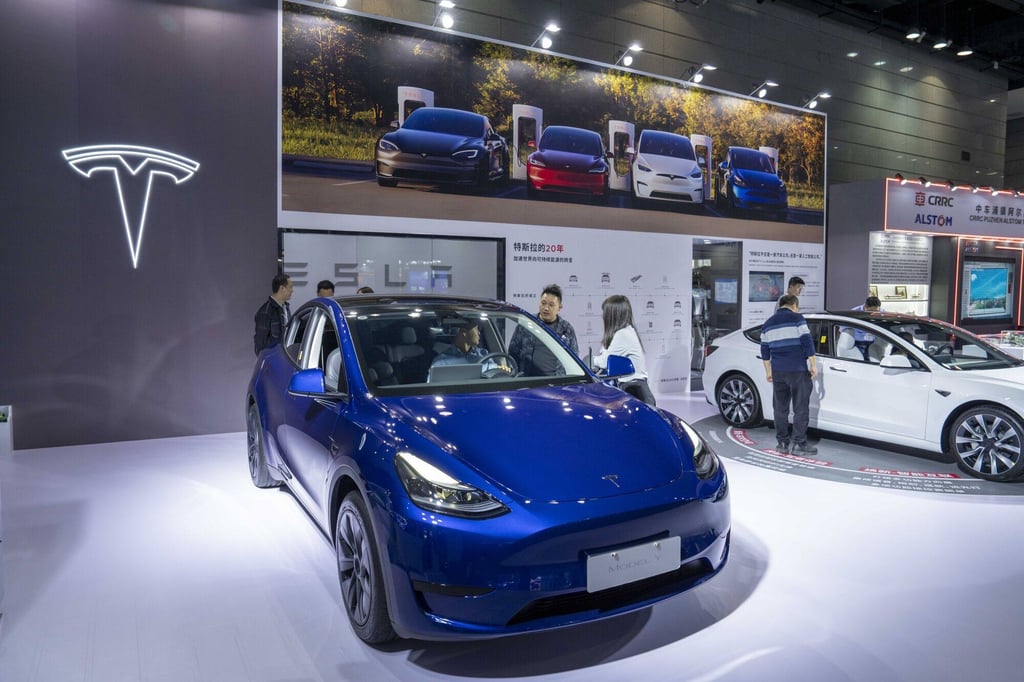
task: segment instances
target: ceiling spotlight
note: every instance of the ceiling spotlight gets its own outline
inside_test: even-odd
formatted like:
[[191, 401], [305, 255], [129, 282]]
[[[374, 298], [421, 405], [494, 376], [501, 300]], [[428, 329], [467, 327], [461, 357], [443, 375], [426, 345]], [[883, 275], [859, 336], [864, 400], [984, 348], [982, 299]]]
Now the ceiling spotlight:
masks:
[[951, 45], [951, 41], [945, 38], [939, 38], [933, 45], [933, 49], [940, 50], [947, 48]]
[[980, 188], [977, 186], [971, 186], [971, 189], [972, 193], [976, 193], [978, 192]]
[[994, 196], [998, 195], [998, 194], [1000, 190], [997, 189], [993, 187], [990, 191], [991, 191], [991, 195]]
[[553, 22], [549, 22], [544, 29], [532, 43], [531, 47], [535, 46], [539, 43], [542, 49], [548, 50], [553, 45], [553, 40], [549, 34], [553, 34], [558, 32], [561, 30], [559, 25]]
[[347, 4], [347, 0], [325, 0], [323, 4], [329, 4], [333, 5], [337, 7], [345, 7]]
[[918, 41], [923, 38], [924, 32], [916, 28], [912, 28], [905, 36], [907, 40]]
[[926, 187], [926, 188], [931, 186], [931, 182], [922, 176], [918, 178], [919, 183]]
[[703, 71], [713, 71], [717, 69], [717, 67], [709, 64], [704, 64], [695, 69], [688, 79], [690, 82], [699, 83], [704, 79]]
[[769, 87], [778, 87], [778, 83], [768, 79], [763, 82], [751, 91], [750, 96], [756, 96], [763, 99], [767, 94]]
[[964, 57], [969, 56], [973, 54], [973, 49], [968, 46], [963, 46], [957, 51], [956, 55], [960, 57]]
[[620, 63], [625, 66], [630, 66], [633, 62], [633, 57], [631, 52], [639, 52], [643, 49], [639, 44], [634, 42], [630, 45], [626, 49], [616, 53], [616, 59], [613, 65], [617, 67]]
[[439, 24], [446, 29], [451, 29], [454, 25], [454, 17], [448, 10], [455, 8], [455, 3], [451, 0], [438, 0], [436, 4], [438, 9], [433, 24], [435, 26]]
[[948, 180], [946, 184], [946, 186], [950, 191], [954, 191], [958, 188], [952, 180]]
[[902, 185], [906, 184], [906, 180], [902, 174], [898, 173], [896, 173], [894, 177], [898, 182]]

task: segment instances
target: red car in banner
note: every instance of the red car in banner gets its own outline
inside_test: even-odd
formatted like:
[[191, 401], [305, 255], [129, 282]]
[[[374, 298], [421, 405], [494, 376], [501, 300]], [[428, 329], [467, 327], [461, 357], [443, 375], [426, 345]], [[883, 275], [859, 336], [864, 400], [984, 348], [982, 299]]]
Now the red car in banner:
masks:
[[527, 185], [528, 196], [535, 198], [542, 192], [554, 192], [589, 196], [598, 201], [604, 201], [609, 195], [608, 181], [610, 169], [608, 162], [609, 155], [599, 134], [592, 131], [566, 126], [550, 126], [544, 129], [536, 150], [528, 156], [527, 163], [528, 176]]

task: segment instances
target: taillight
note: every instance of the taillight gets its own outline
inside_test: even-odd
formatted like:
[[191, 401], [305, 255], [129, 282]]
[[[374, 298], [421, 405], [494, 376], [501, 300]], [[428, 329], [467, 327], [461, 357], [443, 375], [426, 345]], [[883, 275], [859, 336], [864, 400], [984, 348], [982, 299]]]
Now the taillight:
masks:
[[718, 346], [711, 344], [710, 344], [705, 347], [705, 357], [707, 357], [711, 355], [714, 351], [718, 349]]

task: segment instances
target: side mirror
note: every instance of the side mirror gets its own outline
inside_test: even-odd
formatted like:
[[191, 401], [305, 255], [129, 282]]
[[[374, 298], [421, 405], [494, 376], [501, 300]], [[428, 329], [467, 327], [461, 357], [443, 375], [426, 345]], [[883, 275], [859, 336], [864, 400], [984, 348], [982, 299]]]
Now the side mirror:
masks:
[[536, 141], [533, 139], [529, 139], [526, 144], [527, 147], [531, 149], [536, 149], [537, 145], [536, 146]]
[[396, 120], [391, 121], [389, 128], [390, 127], [396, 129], [397, 129], [401, 126], [399, 126], [399, 122]]
[[288, 392], [290, 395], [301, 396], [321, 395], [326, 393], [324, 372], [321, 369], [316, 368], [297, 371], [294, 375], [289, 384]]
[[723, 161], [719, 166], [720, 170], [724, 171], [728, 170], [728, 162]]
[[636, 152], [634, 147], [630, 146], [626, 148], [626, 154], [631, 156], [636, 154]]
[[880, 366], [884, 368], [896, 368], [911, 369], [912, 365], [909, 358], [901, 353], [887, 355], [881, 359]]
[[607, 374], [604, 378], [608, 379], [631, 375], [636, 372], [631, 360], [625, 356], [609, 355], [607, 365]]

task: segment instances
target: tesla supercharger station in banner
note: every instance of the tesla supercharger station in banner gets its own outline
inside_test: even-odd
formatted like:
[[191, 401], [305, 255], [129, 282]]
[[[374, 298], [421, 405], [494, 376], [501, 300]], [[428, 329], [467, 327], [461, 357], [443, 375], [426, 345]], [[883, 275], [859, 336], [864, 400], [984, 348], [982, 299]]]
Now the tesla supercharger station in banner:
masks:
[[431, 107], [434, 106], [434, 93], [426, 89], [409, 86], [400, 86], [397, 88], [398, 100], [398, 121], [400, 127], [404, 122], [406, 117], [418, 108], [425, 106]]
[[615, 190], [630, 190], [630, 160], [626, 149], [633, 148], [635, 127], [634, 123], [612, 120], [608, 124], [608, 138], [611, 151], [613, 155], [609, 180], [609, 188]]
[[711, 195], [712, 179], [714, 171], [713, 166], [713, 158], [712, 137], [701, 134], [693, 134], [689, 136], [692, 144], [693, 144], [698, 163], [702, 169], [703, 179], [703, 193], [704, 201], [709, 201], [713, 199]]
[[512, 178], [519, 180], [527, 180], [527, 167], [526, 160], [530, 153], [536, 149], [536, 144], [542, 132], [543, 112], [542, 108], [524, 104], [513, 104], [512, 109], [513, 131], [513, 149]]
[[779, 152], [777, 148], [762, 146], [758, 150], [768, 155], [772, 159], [775, 169], [776, 174], [780, 173], [779, 172]]

